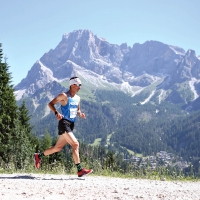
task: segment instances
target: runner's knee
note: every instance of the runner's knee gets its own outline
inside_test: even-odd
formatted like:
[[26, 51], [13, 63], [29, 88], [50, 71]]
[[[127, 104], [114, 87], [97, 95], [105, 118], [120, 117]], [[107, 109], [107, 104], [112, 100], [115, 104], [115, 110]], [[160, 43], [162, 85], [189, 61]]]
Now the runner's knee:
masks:
[[72, 144], [72, 148], [75, 150], [77, 150], [79, 147], [79, 142], [77, 142], [79, 141], [75, 142]]

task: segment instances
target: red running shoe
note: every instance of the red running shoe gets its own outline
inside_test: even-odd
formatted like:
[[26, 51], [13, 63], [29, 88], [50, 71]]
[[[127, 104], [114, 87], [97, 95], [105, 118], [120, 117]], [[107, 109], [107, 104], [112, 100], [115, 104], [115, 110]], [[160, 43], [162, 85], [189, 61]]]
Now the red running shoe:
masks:
[[84, 168], [76, 174], [78, 174], [78, 177], [82, 177], [83, 176], [88, 175], [94, 171], [92, 169], [88, 170]]
[[39, 153], [35, 153], [34, 156], [34, 164], [37, 169], [41, 168], [40, 167], [40, 164], [42, 159], [40, 158], [39, 157]]

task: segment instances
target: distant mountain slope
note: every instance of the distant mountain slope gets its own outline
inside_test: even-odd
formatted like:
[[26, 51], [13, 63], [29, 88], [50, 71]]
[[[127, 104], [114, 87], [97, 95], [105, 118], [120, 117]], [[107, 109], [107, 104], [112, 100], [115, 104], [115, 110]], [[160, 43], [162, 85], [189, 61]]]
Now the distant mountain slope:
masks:
[[79, 75], [89, 83], [91, 89], [102, 87], [106, 88], [114, 88], [125, 92], [133, 96], [139, 94], [149, 86], [149, 95], [144, 102], [148, 102], [147, 99], [159, 99], [158, 103], [166, 100], [175, 103], [188, 103], [198, 98], [200, 90], [199, 88], [200, 72], [200, 61], [196, 56], [194, 50], [188, 50], [186, 53], [182, 48], [169, 45], [156, 41], [148, 41], [143, 44], [135, 43], [132, 48], [124, 44], [118, 45], [110, 43], [94, 34], [88, 30], [77, 30], [67, 34], [64, 34], [61, 41], [56, 48], [51, 50], [43, 55], [32, 67], [25, 78], [15, 87], [17, 99], [20, 99], [23, 95], [28, 96], [35, 93], [39, 89], [45, 87], [46, 84], [54, 81], [61, 82], [74, 75]]

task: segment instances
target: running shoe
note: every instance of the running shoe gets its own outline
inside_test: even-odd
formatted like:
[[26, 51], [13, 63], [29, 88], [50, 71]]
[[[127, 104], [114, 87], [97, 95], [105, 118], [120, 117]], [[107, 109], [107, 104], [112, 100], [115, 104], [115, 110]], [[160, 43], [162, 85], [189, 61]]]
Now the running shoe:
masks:
[[78, 174], [78, 177], [82, 177], [83, 176], [88, 175], [94, 171], [92, 169], [88, 170], [84, 168], [76, 174]]
[[42, 159], [40, 158], [39, 157], [39, 153], [35, 153], [34, 156], [34, 162], [35, 168], [39, 169], [40, 168], [40, 164]]

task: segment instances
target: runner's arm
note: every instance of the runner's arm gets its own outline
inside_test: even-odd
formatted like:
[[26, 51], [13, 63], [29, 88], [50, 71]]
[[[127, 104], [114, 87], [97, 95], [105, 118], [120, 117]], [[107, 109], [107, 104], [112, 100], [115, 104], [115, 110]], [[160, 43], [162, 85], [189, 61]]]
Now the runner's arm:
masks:
[[80, 102], [79, 101], [77, 113], [80, 118], [85, 118], [86, 119], [85, 113], [81, 112], [80, 106]]
[[64, 101], [67, 102], [67, 96], [63, 93], [61, 94], [60, 94], [51, 101], [50, 101], [48, 105], [51, 110], [56, 116], [56, 117], [58, 120], [62, 119], [62, 114], [57, 111], [54, 105], [58, 103], [60, 103]]

